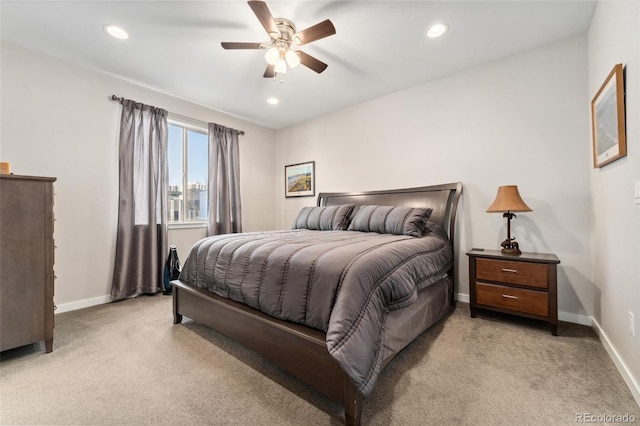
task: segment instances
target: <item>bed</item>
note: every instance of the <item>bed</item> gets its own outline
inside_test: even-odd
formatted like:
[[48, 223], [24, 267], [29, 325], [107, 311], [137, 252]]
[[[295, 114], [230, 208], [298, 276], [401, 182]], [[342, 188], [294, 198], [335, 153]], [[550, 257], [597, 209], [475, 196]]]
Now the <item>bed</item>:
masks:
[[319, 193], [316, 207], [303, 208], [292, 230], [221, 235], [198, 241], [185, 262], [179, 280], [172, 281], [174, 324], [180, 324], [184, 315], [237, 341], [295, 376], [328, 397], [344, 405], [346, 425], [360, 425], [363, 400], [371, 391], [379, 374], [398, 352], [446, 314], [454, 303], [455, 223], [457, 206], [462, 189], [461, 182], [416, 188], [350, 193]]

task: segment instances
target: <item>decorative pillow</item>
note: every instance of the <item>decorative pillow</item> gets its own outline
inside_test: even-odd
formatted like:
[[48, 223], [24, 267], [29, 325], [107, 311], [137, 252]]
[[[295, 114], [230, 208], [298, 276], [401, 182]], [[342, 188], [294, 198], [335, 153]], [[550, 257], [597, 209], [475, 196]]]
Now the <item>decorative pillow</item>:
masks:
[[425, 233], [427, 221], [432, 212], [432, 208], [417, 208], [390, 206], [364, 205], [358, 209], [348, 229], [350, 230], [366, 232], [374, 232], [386, 234], [405, 235], [416, 237], [422, 237]]
[[320, 207], [303, 207], [293, 225], [293, 229], [328, 230], [342, 230], [347, 229], [350, 217], [355, 205], [351, 204]]

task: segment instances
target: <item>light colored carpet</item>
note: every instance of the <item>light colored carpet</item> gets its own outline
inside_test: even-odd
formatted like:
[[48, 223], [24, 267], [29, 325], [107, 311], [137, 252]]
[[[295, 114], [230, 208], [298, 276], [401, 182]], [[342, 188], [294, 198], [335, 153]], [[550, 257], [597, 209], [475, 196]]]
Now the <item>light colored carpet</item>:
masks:
[[[3, 352], [0, 363], [0, 424], [111, 425], [336, 425], [344, 423], [342, 408], [238, 344], [186, 318], [182, 325], [172, 325], [171, 297], [161, 295], [139, 298], [56, 315], [54, 351], [45, 355], [43, 343]], [[561, 322], [558, 337], [552, 337], [543, 323], [486, 313], [473, 320], [468, 315], [468, 305], [459, 302], [456, 310], [409, 345], [384, 371], [371, 397], [364, 402], [363, 425], [575, 425], [577, 413], [633, 415], [640, 423], [640, 409], [591, 328]]]

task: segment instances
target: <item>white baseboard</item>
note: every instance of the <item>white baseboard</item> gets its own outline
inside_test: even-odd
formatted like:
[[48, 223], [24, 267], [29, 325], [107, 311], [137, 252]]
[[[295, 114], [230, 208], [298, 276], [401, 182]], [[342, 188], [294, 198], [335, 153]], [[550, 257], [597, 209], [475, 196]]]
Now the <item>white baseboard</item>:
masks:
[[465, 303], [469, 303], [470, 301], [470, 296], [467, 294], [457, 293], [456, 296], [456, 300]]
[[592, 327], [593, 325], [593, 320], [591, 316], [559, 311], [558, 314], [558, 320], [561, 321], [573, 323], [587, 326]]
[[637, 404], [640, 406], [640, 385], [618, 353], [614, 346], [611, 343], [608, 337], [594, 318], [592, 318], [593, 328], [607, 352], [629, 388]]
[[99, 297], [88, 299], [62, 304], [56, 305], [55, 313], [57, 314], [89, 307], [103, 304], [108, 303], [112, 300], [110, 295], [105, 295]]

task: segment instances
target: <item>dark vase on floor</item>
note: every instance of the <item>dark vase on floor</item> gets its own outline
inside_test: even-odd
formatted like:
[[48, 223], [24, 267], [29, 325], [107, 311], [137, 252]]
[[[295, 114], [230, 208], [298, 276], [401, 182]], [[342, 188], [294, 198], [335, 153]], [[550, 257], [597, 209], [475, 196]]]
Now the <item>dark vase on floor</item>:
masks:
[[170, 248], [167, 260], [165, 264], [163, 278], [163, 295], [172, 295], [172, 287], [170, 281], [178, 279], [180, 274], [180, 263], [176, 247], [172, 245]]

